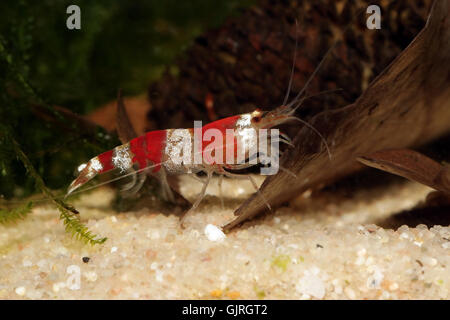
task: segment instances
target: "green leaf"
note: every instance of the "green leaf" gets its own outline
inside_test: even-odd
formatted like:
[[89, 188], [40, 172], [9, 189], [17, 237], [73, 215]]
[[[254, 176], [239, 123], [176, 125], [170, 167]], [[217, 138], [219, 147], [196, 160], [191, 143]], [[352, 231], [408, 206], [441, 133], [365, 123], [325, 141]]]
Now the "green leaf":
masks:
[[31, 212], [32, 206], [32, 202], [29, 202], [24, 205], [13, 209], [12, 210], [4, 209], [0, 209], [0, 224], [4, 224], [8, 223], [15, 222], [18, 220], [23, 219]]
[[56, 198], [52, 193], [45, 185], [42, 179], [33, 166], [29, 159], [21, 149], [18, 143], [13, 137], [9, 137], [13, 145], [15, 151], [18, 157], [22, 162], [29, 174], [33, 177], [38, 188], [43, 192], [46, 197], [54, 203], [60, 212], [60, 217], [64, 223], [66, 231], [72, 234], [76, 238], [92, 245], [97, 244], [103, 244], [108, 238], [100, 238], [94, 234], [84, 225], [80, 222], [77, 216], [78, 212], [77, 210], [60, 199]]

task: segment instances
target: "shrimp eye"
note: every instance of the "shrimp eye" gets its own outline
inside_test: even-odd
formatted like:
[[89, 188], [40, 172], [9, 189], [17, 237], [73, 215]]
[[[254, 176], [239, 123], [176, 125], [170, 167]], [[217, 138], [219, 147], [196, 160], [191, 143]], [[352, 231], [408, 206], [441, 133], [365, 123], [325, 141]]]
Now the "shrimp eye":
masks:
[[261, 118], [261, 116], [256, 116], [254, 117], [253, 117], [252, 121], [256, 123], [260, 122]]

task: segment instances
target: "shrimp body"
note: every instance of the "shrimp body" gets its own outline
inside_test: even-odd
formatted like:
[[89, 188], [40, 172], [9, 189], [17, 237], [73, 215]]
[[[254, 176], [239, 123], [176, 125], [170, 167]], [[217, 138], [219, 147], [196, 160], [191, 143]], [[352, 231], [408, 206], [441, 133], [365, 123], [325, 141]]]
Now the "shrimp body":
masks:
[[[245, 148], [248, 157], [249, 145], [245, 145], [247, 130], [253, 128], [257, 134], [259, 129], [269, 128], [289, 120], [290, 114], [285, 112], [285, 107], [279, 107], [273, 111], [267, 112], [256, 110], [250, 113], [233, 116], [211, 122], [201, 127], [201, 134], [197, 136], [192, 128], [188, 129], [171, 129], [151, 131], [134, 139], [127, 143], [116, 147], [93, 158], [85, 164], [80, 166], [79, 176], [70, 184], [67, 195], [71, 193], [89, 181], [97, 175], [116, 169], [122, 172], [132, 169], [135, 164], [142, 170], [152, 164], [152, 172], [157, 173], [162, 169], [169, 174], [185, 174], [196, 173], [200, 171], [210, 171], [223, 174], [223, 168], [233, 169], [238, 167], [228, 164], [226, 160], [219, 163], [212, 161], [206, 161], [209, 142], [202, 139], [212, 129], [216, 130], [221, 133], [222, 140], [216, 142], [216, 149], [222, 149], [224, 156], [227, 152], [227, 148], [231, 148], [234, 160], [239, 147]], [[186, 151], [187, 141], [189, 145], [188, 151], [191, 156], [191, 161], [177, 162], [173, 160], [173, 155], [181, 150]], [[200, 145], [201, 163], [196, 163], [193, 159], [196, 153], [195, 146]], [[230, 129], [232, 133], [232, 139], [227, 141], [227, 134]]]
[[140, 168], [145, 168], [149, 160], [157, 165], [152, 169], [156, 172], [160, 170], [160, 162], [162, 154], [161, 149], [164, 143], [166, 135], [166, 130], [159, 130], [150, 132], [136, 138], [125, 144], [118, 146], [95, 157], [79, 167], [79, 176], [70, 184], [67, 194], [71, 193], [89, 181], [97, 175], [108, 172], [114, 169], [119, 169], [122, 173], [133, 167], [133, 164], [138, 164]]
[[[223, 176], [249, 180], [269, 209], [272, 207], [259, 191], [256, 183], [251, 176], [231, 172], [228, 170], [241, 170], [257, 164], [259, 159], [255, 146], [258, 142], [259, 133], [261, 129], [268, 129], [293, 119], [298, 120], [315, 131], [322, 139], [328, 149], [326, 141], [312, 126], [293, 115], [295, 108], [283, 105], [271, 111], [262, 111], [258, 109], [253, 112], [229, 117], [214, 121], [196, 129], [171, 129], [151, 131], [111, 150], [105, 152], [93, 158], [81, 166], [79, 175], [71, 184], [68, 189], [67, 196], [99, 174], [118, 169], [122, 172], [132, 171], [134, 181], [128, 189], [133, 188], [137, 191], [145, 181], [146, 173], [140, 171], [149, 170], [147, 173], [156, 177], [160, 180], [164, 199], [174, 202], [174, 197], [165, 175], [192, 174], [202, 171], [206, 173], [208, 177], [203, 181], [203, 188], [190, 210], [184, 213], [181, 219], [181, 227], [187, 213], [195, 210], [206, 194], [206, 189], [214, 173], [219, 174], [219, 190], [223, 207], [221, 188]], [[258, 161], [251, 163], [237, 161], [239, 149], [245, 160], [255, 156]], [[281, 135], [275, 143], [282, 142], [292, 144], [287, 136]], [[136, 171], [133, 171], [135, 166], [139, 167], [139, 178], [136, 189]], [[253, 132], [255, 139], [250, 137], [249, 132]], [[211, 139], [215, 144], [211, 150]], [[195, 159], [199, 154], [201, 160]], [[218, 152], [222, 157], [216, 157]], [[179, 161], [181, 154], [183, 161]], [[199, 129], [200, 134], [195, 133]]]
[[[282, 105], [271, 111], [262, 111], [258, 109], [252, 112], [233, 116], [211, 122], [199, 128], [192, 129], [172, 129], [152, 131], [91, 159], [88, 163], [79, 167], [80, 174], [71, 184], [68, 189], [67, 195], [86, 183], [97, 175], [117, 168], [122, 172], [133, 170], [133, 166], [139, 166], [140, 170], [153, 169], [149, 173], [159, 178], [164, 191], [163, 196], [169, 200], [175, 200], [166, 178], [166, 174], [190, 174], [202, 171], [208, 175], [199, 196], [188, 212], [195, 209], [203, 198], [213, 173], [219, 174], [219, 192], [221, 188], [221, 179], [224, 175], [230, 177], [250, 180], [270, 210], [270, 205], [262, 195], [251, 175], [243, 175], [230, 172], [229, 170], [238, 170], [250, 167], [258, 163], [242, 163], [242, 160], [253, 158], [259, 160], [258, 152], [261, 156], [261, 151], [256, 151], [255, 144], [259, 145], [258, 139], [261, 129], [269, 129], [290, 120], [296, 120], [315, 132], [321, 139], [324, 144], [331, 160], [331, 154], [326, 139], [312, 125], [293, 115], [307, 97], [303, 95], [321, 66], [336, 44], [329, 49], [307, 81], [302, 89], [291, 102], [287, 103], [292, 85], [297, 47], [297, 38], [294, 59], [287, 92]], [[281, 134], [274, 143], [283, 142], [292, 146], [289, 138], [285, 135]], [[143, 171], [139, 176], [139, 189], [145, 180], [146, 175]], [[238, 158], [238, 152], [241, 156], [243, 151], [244, 159]], [[134, 180], [131, 188], [133, 188], [136, 180], [134, 171]], [[280, 151], [274, 150], [277, 157]]]
[[[250, 175], [237, 174], [229, 171], [247, 168], [258, 163], [242, 163], [242, 159], [238, 155], [244, 154], [244, 160], [254, 157], [258, 160], [262, 152], [254, 147], [259, 145], [258, 139], [262, 129], [269, 129], [291, 120], [297, 120], [317, 134], [325, 145], [331, 160], [331, 154], [326, 139], [313, 126], [301, 119], [294, 116], [295, 111], [307, 97], [303, 96], [312, 80], [337, 43], [328, 50], [314, 71], [307, 80], [302, 90], [288, 103], [295, 67], [295, 59], [297, 51], [297, 37], [294, 58], [289, 83], [286, 95], [282, 105], [271, 111], [262, 111], [258, 109], [252, 112], [233, 116], [211, 122], [199, 128], [189, 129], [172, 129], [151, 131], [111, 150], [103, 153], [93, 158], [87, 163], [79, 167], [79, 175], [71, 184], [68, 189], [67, 195], [86, 183], [97, 175], [117, 168], [122, 172], [133, 170], [133, 166], [139, 166], [140, 171], [153, 169], [149, 173], [159, 178], [166, 198], [173, 200], [173, 195], [166, 179], [166, 174], [190, 174], [202, 171], [206, 173], [208, 177], [203, 181], [203, 187], [199, 196], [188, 212], [195, 210], [205, 194], [213, 173], [219, 174], [219, 191], [221, 194], [221, 177], [226, 176], [241, 179], [249, 179], [269, 209], [270, 205], [259, 191], [255, 182]], [[283, 142], [292, 146], [289, 138], [283, 133], [272, 142]], [[145, 181], [146, 173], [140, 172], [138, 188]], [[136, 184], [136, 173], [132, 171], [134, 179], [131, 189]], [[275, 149], [275, 155], [278, 156], [279, 151]], [[181, 220], [186, 216], [186, 211]], [[262, 156], [273, 156], [266, 154]], [[280, 166], [282, 170], [288, 171]]]

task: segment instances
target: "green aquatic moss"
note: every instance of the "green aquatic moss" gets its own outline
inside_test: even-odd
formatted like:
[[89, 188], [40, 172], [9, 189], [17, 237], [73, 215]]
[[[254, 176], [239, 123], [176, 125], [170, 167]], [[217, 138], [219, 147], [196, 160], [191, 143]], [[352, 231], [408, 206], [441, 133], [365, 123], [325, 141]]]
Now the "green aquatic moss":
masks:
[[[88, 131], [53, 106], [60, 106], [77, 114], [85, 114], [115, 98], [119, 87], [128, 95], [144, 93], [150, 82], [158, 78], [162, 72], [203, 30], [220, 24], [226, 17], [253, 1], [223, 0], [218, 1], [200, 0], [185, 2], [170, 0], [162, 2], [158, 0], [115, 1], [101, 0], [93, 2], [89, 0], [63, 1], [47, 0], [41, 1], [19, 0], [0, 3], [0, 198], [7, 199], [13, 198], [20, 199], [40, 192], [57, 207], [67, 231], [75, 237], [91, 244], [103, 243], [106, 239], [94, 235], [81, 223], [76, 214], [76, 210], [55, 196], [52, 190], [65, 189], [72, 179], [75, 168], [88, 159], [121, 143], [100, 127]], [[15, 208], [1, 209], [0, 214], [0, 224], [26, 217], [31, 210], [31, 203], [25, 202]], [[66, 27], [67, 7], [73, 3], [81, 8], [81, 30], [70, 30]], [[171, 67], [169, 72], [176, 73], [178, 69]]]
[[38, 174], [28, 158], [23, 152], [17, 142], [13, 137], [9, 137], [13, 145], [15, 152], [27, 171], [34, 180], [37, 188], [46, 196], [48, 200], [54, 203], [60, 213], [60, 218], [63, 222], [65, 226], [65, 230], [77, 239], [92, 245], [105, 243], [104, 242], [108, 239], [99, 237], [91, 232], [85, 225], [81, 223], [78, 217], [78, 211], [70, 205], [60, 199], [55, 197], [53, 193], [47, 188], [42, 179]]
[[[47, 186], [52, 189], [65, 188], [72, 179], [75, 167], [93, 156], [118, 144], [118, 139], [109, 135], [100, 128], [95, 132], [88, 133], [60, 115], [53, 106], [58, 105], [78, 114], [85, 114], [114, 99], [120, 87], [126, 95], [140, 94], [146, 91], [151, 81], [156, 80], [167, 66], [171, 66], [176, 56], [183, 54], [183, 50], [204, 30], [217, 26], [228, 16], [239, 12], [240, 8], [254, 1], [223, 0], [215, 1], [205, 0], [179, 1], [139, 0], [133, 1], [47, 0], [41, 1], [19, 0], [15, 1], [0, 1], [0, 196], [6, 198], [29, 196], [37, 191], [33, 178], [29, 176], [14, 152], [5, 133], [15, 138]], [[77, 4], [81, 10], [81, 30], [70, 30], [66, 28], [67, 6]], [[35, 106], [43, 107], [55, 120], [49, 121], [36, 116]], [[170, 72], [176, 72], [176, 68], [172, 67]]]
[[26, 202], [25, 204], [18, 207], [10, 210], [8, 209], [1, 209], [0, 207], [0, 224], [15, 222], [18, 220], [23, 219], [31, 212], [32, 206], [33, 205], [31, 201], [30, 202]]

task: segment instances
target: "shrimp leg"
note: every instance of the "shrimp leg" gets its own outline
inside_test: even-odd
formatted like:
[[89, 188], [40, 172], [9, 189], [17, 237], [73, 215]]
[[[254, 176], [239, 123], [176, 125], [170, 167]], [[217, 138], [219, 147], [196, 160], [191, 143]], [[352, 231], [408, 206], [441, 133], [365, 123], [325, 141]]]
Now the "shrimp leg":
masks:
[[221, 207], [223, 211], [224, 208], [224, 202], [222, 189], [223, 175], [221, 174], [220, 173], [218, 183], [219, 195], [221, 203]]
[[270, 211], [272, 209], [270, 205], [260, 191], [255, 181], [252, 176], [248, 175], [244, 175], [236, 174], [235, 174], [225, 170], [221, 171], [222, 174], [232, 178], [241, 179], [246, 179], [250, 181], [258, 194], [262, 199]]
[[130, 169], [129, 168], [126, 172], [126, 173], [131, 175], [132, 181], [129, 182], [123, 185], [120, 190], [121, 192], [125, 192], [130, 190], [131, 189], [136, 185], [137, 179], [137, 175], [136, 170]]
[[205, 196], [207, 187], [212, 177], [213, 171], [206, 171], [207, 175], [206, 181], [202, 181], [203, 185], [202, 189], [198, 197], [190, 209], [184, 213], [182, 215], [180, 219], [180, 226], [184, 229], [185, 227], [184, 222], [187, 215], [194, 211], [198, 206]]
[[146, 179], [146, 173], [144, 172], [139, 172], [141, 173], [136, 173], [132, 176], [136, 177], [137, 174], [137, 178], [133, 178], [133, 185], [130, 186], [126, 185], [127, 188], [124, 190], [120, 190], [124, 192], [125, 197], [129, 197], [137, 193], [142, 187]]
[[161, 185], [163, 198], [167, 201], [169, 201], [173, 203], [175, 203], [175, 198], [171, 188], [170, 187], [168, 183], [166, 171], [164, 168], [160, 168], [162, 169], [158, 172], [158, 177], [160, 181]]
[[[222, 189], [223, 175], [221, 174], [219, 174], [218, 182], [219, 196], [219, 197], [221, 201], [221, 208], [224, 209], [223, 191]], [[201, 182], [203, 185], [205, 182], [204, 180], [199, 178], [194, 175], [191, 175], [191, 177], [195, 180]]]

